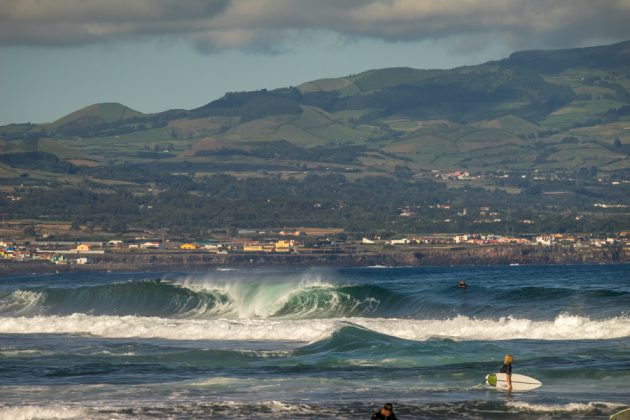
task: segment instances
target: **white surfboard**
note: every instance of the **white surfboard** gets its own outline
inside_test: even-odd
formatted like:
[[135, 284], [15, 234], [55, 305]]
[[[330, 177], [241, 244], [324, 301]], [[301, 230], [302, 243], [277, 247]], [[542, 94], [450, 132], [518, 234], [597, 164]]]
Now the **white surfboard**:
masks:
[[627, 408], [623, 410], [610, 416], [609, 420], [629, 420], [630, 418], [630, 408]]
[[[511, 374], [512, 391], [516, 392], [533, 390], [543, 385], [542, 383], [536, 379], [520, 374]], [[507, 391], [509, 386], [506, 381], [506, 373], [493, 373], [486, 375], [485, 383], [489, 385], [495, 387], [499, 390]]]

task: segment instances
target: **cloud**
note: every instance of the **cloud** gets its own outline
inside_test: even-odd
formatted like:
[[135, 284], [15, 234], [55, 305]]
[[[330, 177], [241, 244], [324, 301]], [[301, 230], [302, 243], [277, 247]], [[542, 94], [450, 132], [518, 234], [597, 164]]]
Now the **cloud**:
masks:
[[626, 39], [630, 38], [630, 0], [461, 0], [0, 0], [0, 45], [68, 46], [157, 37], [183, 37], [202, 52], [213, 52], [228, 49], [243, 49], [269, 53], [282, 52], [286, 45], [298, 39], [304, 41], [316, 31], [333, 32], [352, 39], [367, 38], [398, 42], [459, 37], [491, 37], [515, 47], [564, 46], [585, 44], [590, 42]]
[[229, 0], [0, 0], [0, 44], [11, 45], [69, 46], [156, 36], [187, 36], [206, 29], [209, 20], [229, 7]]

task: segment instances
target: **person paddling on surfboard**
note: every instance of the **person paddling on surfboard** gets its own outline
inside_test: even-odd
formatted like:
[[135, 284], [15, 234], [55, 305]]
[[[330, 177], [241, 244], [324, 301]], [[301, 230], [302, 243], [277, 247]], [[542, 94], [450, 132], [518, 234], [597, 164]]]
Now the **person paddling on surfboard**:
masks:
[[377, 411], [372, 414], [371, 420], [398, 420], [396, 415], [394, 414], [393, 409], [393, 405], [390, 403], [385, 403], [384, 406]]
[[503, 365], [499, 371], [501, 373], [505, 373], [506, 375], [506, 382], [508, 385], [508, 391], [512, 391], [512, 384], [511, 380], [512, 370], [512, 366], [513, 358], [511, 354], [507, 354], [504, 358], [504, 362]]

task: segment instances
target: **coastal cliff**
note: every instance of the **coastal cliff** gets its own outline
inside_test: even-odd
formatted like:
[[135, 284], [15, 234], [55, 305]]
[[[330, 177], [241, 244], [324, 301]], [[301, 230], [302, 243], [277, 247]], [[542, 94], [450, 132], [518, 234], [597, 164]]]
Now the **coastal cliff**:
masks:
[[80, 265], [74, 264], [54, 265], [46, 261], [30, 261], [26, 262], [8, 261], [0, 263], [0, 276], [15, 273], [36, 273], [62, 271], [160, 271], [169, 270], [198, 271], [221, 268], [249, 268], [294, 266], [299, 267], [327, 266], [332, 267], [367, 266], [463, 266], [486, 265], [537, 264], [623, 263], [630, 262], [630, 253], [622, 248], [580, 249], [558, 246], [550, 247], [528, 246], [501, 246], [479, 247], [459, 246], [455, 247], [415, 247], [411, 249], [396, 249], [382, 252], [304, 253], [285, 254], [253, 253], [212, 254], [204, 252], [116, 252], [90, 256], [88, 263]]

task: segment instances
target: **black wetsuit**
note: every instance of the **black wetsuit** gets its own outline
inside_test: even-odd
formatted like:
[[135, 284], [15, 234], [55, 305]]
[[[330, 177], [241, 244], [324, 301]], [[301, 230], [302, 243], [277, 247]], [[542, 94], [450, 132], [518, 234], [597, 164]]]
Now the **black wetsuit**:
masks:
[[386, 416], [381, 413], [380, 410], [378, 411], [373, 413], [371, 420], [398, 420], [396, 416], [392, 411], [389, 416]]
[[512, 365], [511, 363], [509, 364], [503, 364], [503, 365], [499, 371], [500, 373], [504, 373], [508, 375], [509, 376], [511, 376], [512, 372]]

